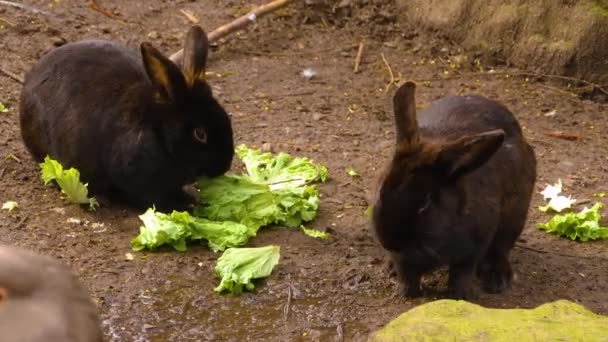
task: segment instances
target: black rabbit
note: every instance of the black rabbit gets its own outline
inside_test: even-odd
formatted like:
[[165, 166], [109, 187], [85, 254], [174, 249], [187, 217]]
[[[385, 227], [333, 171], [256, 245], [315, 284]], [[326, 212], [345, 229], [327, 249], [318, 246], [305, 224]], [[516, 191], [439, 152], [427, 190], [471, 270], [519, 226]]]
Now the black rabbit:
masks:
[[59, 342], [103, 342], [103, 336], [96, 307], [85, 288], [81, 285], [77, 277], [69, 268], [52, 258], [39, 255], [17, 248], [0, 245], [0, 334], [2, 341]]
[[213, 96], [210, 86], [205, 82], [205, 69], [209, 44], [205, 32], [196, 25], [189, 30], [185, 42], [182, 70], [148, 43], [141, 43], [141, 56], [116, 42], [93, 40], [70, 43], [50, 51], [27, 74], [21, 96], [20, 117], [22, 137], [26, 146], [36, 161], [40, 162], [48, 155], [65, 166], [77, 168], [93, 194], [126, 201], [138, 207], [150, 207], [183, 209], [194, 203], [194, 198], [183, 191], [183, 187], [203, 175], [212, 177], [223, 174], [230, 168], [234, 153], [233, 133], [229, 116]]
[[382, 182], [373, 211], [373, 223], [378, 238], [383, 247], [391, 252], [393, 266], [403, 287], [401, 292], [408, 297], [421, 295], [420, 280], [422, 275], [442, 265], [449, 265], [448, 297], [459, 299], [471, 297], [474, 277], [477, 270], [485, 290], [497, 294], [510, 286], [512, 278], [509, 254], [524, 227], [536, 177], [536, 159], [533, 150], [524, 139], [521, 128], [512, 113], [501, 104], [476, 95], [447, 97], [432, 103], [428, 109], [416, 116], [415, 95], [415, 83], [409, 82], [400, 87], [393, 98], [397, 138], [396, 147], [392, 161]]

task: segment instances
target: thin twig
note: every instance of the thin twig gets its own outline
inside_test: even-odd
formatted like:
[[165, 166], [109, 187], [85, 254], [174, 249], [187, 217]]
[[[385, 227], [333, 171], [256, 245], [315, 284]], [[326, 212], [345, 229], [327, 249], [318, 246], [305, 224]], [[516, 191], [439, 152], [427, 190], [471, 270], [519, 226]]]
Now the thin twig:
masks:
[[354, 69], [354, 73], [358, 73], [364, 48], [364, 41], [361, 41], [358, 47], [358, 51], [355, 60]]
[[102, 7], [98, 4], [97, 4], [96, 0], [90, 0], [90, 5], [91, 9], [102, 14], [107, 17], [113, 19], [115, 19], [115, 16], [107, 10]]
[[386, 93], [394, 83], [395, 81], [394, 75], [391, 67], [385, 57], [383, 53], [381, 53], [381, 57], [388, 71], [390, 78], [390, 80], [386, 87], [385, 92]]
[[302, 181], [305, 180], [301, 178], [297, 178], [295, 179], [291, 179], [287, 180], [279, 181], [272, 183], [268, 183], [267, 185], [269, 186], [281, 184], [286, 183], [298, 181]]
[[198, 24], [200, 22], [199, 18], [195, 16], [192, 12], [188, 11], [189, 10], [180, 9], [180, 11], [190, 22], [194, 24]]
[[19, 3], [12, 2], [10, 1], [6, 1], [0, 0], [0, 4], [1, 4], [5, 5], [24, 10], [32, 12], [36, 14], [52, 15], [51, 14], [51, 13], [31, 6]]
[[24, 83], [24, 80], [21, 76], [10, 71], [5, 69], [5, 68], [0, 67], [0, 72], [1, 72], [7, 76], [18, 82], [22, 84]]
[[317, 91], [313, 90], [308, 90], [310, 91], [305, 91], [292, 93], [276, 94], [266, 95], [262, 95], [245, 98], [234, 100], [226, 100], [223, 102], [230, 103], [236, 103], [245, 101], [249, 101], [262, 99], [273, 98], [277, 98], [290, 97], [297, 96], [310, 95], [315, 93]]
[[[294, 1], [295, 0], [276, 0], [258, 7], [248, 13], [225, 25], [221, 26], [208, 34], [208, 42], [214, 42], [231, 33], [243, 28], [252, 23], [258, 18], [274, 11]], [[183, 49], [170, 56], [170, 59], [180, 65], [183, 58]]]
[[249, 50], [245, 50], [237, 49], [233, 48], [228, 50], [230, 51], [247, 55], [261, 56], [278, 57], [289, 57], [305, 55], [317, 55], [327, 53], [339, 52], [352, 49], [358, 47], [359, 46], [356, 44], [346, 46], [342, 47], [322, 49], [316, 50], [298, 51], [286, 53], [261, 52]]
[[16, 231], [16, 229], [20, 229], [25, 223], [29, 218], [29, 216], [24, 216], [16, 225], [14, 228]]
[[11, 26], [15, 26], [15, 24], [8, 20], [4, 18], [0, 18], [0, 21], [2, 21], [6, 23]]
[[548, 136], [566, 140], [573, 141], [578, 140], [580, 137], [578, 135], [569, 133], [565, 133], [560, 131], [548, 131], [543, 133], [547, 136]]
[[286, 323], [288, 319], [291, 306], [292, 296], [292, 291], [291, 276], [292, 275], [288, 274], [288, 278], [287, 291], [288, 292], [287, 301], [284, 307], [283, 314], [284, 312], [284, 320]]
[[572, 258], [576, 258], [600, 260], [608, 260], [608, 258], [599, 256], [594, 256], [574, 255], [566, 254], [555, 252], [542, 250], [526, 246], [520, 244], [516, 244], [515, 247], [543, 254], [551, 254], [564, 257]]
[[11, 153], [10, 153], [5, 156], [5, 160], [11, 159], [19, 163], [21, 163], [21, 160], [13, 154]]
[[470, 77], [495, 76], [505, 75], [517, 77], [521, 77], [524, 76], [542, 78], [557, 79], [566, 81], [577, 82], [592, 86], [596, 89], [605, 94], [608, 95], [608, 91], [598, 84], [582, 79], [572, 77], [556, 75], [541, 74], [530, 72], [475, 72], [477, 73], [472, 73], [454, 74], [438, 78], [426, 79], [416, 81], [421, 82], [429, 82], [441, 80]]

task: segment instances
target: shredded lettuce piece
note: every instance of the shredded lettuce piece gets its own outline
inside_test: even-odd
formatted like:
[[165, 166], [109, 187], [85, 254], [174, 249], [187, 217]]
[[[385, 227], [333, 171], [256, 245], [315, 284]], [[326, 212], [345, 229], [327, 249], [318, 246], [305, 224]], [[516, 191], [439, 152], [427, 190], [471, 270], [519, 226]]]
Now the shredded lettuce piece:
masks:
[[603, 227], [599, 224], [601, 217], [599, 210], [603, 207], [602, 203], [597, 203], [591, 208], [585, 207], [581, 212], [577, 213], [558, 214], [553, 217], [546, 223], [537, 225], [538, 228], [557, 235], [566, 237], [572, 240], [576, 240], [584, 242], [589, 240], [608, 239], [608, 227]]
[[228, 291], [234, 294], [238, 294], [242, 293], [244, 289], [251, 291], [256, 287], [251, 280], [269, 276], [274, 268], [278, 263], [280, 258], [280, 247], [275, 245], [255, 248], [230, 248], [225, 251], [221, 257], [217, 260], [215, 268], [216, 275], [221, 279], [220, 283], [214, 290], [220, 293], [224, 291]]
[[8, 110], [3, 103], [0, 102], [0, 113], [3, 113], [8, 111]]
[[211, 221], [203, 218], [193, 217], [187, 212], [182, 212], [174, 211], [170, 214], [156, 212], [154, 208], [150, 208], [143, 214], [139, 216], [143, 223], [140, 229], [140, 234], [130, 242], [134, 251], [145, 249], [153, 250], [165, 244], [169, 244], [175, 249], [179, 251], [183, 251], [187, 250], [186, 243], [193, 240], [206, 240], [210, 249], [215, 252], [222, 251], [230, 247], [235, 247], [244, 245], [252, 235], [248, 227], [238, 223], [229, 221], [219, 222]]
[[349, 167], [345, 169], [345, 171], [349, 176], [354, 177], [359, 177], [360, 175], [359, 173], [352, 168], [350, 167]]
[[80, 174], [78, 170], [74, 168], [64, 170], [62, 165], [57, 161], [52, 159], [48, 156], [46, 156], [43, 163], [38, 164], [41, 168], [41, 178], [46, 186], [50, 181], [55, 180], [65, 195], [68, 201], [79, 204], [88, 204], [91, 210], [94, 210], [99, 205], [97, 201], [94, 197], [90, 198], [88, 196], [87, 184], [83, 184], [80, 180]]
[[319, 239], [325, 240], [329, 238], [331, 234], [327, 232], [320, 231], [315, 229], [311, 229], [307, 228], [302, 225], [300, 228], [303, 232], [304, 234], [314, 238]]

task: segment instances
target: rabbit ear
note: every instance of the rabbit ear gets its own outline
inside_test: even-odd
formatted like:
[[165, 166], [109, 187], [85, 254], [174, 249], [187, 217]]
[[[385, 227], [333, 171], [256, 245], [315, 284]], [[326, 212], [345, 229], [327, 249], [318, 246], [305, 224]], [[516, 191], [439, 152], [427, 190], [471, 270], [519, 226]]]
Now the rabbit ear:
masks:
[[184, 78], [178, 67], [149, 43], [141, 43], [141, 52], [144, 66], [149, 79], [155, 87], [157, 92], [156, 94], [159, 101], [169, 103], [179, 103], [185, 92], [185, 83]]
[[415, 94], [415, 90], [416, 86], [414, 82], [407, 82], [399, 87], [393, 98], [394, 113], [395, 119], [397, 139], [398, 144], [402, 142], [407, 141], [410, 145], [417, 144], [419, 140], [418, 129], [418, 125], [416, 117]]
[[205, 79], [205, 71], [206, 67], [209, 43], [207, 35], [200, 26], [192, 26], [188, 33], [185, 41], [182, 70], [188, 87], [191, 88], [195, 81], [201, 81]]
[[502, 129], [497, 129], [474, 135], [469, 135], [443, 146], [438, 155], [437, 162], [445, 171], [445, 175], [450, 179], [454, 179], [469, 172], [473, 171], [487, 162], [502, 145], [505, 134]]

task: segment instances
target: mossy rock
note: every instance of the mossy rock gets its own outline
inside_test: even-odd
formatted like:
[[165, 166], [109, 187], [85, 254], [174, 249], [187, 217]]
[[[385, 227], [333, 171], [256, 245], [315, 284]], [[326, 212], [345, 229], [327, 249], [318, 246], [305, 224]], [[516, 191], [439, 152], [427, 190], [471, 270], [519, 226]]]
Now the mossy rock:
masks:
[[368, 342], [423, 341], [532, 341], [583, 341], [587, 342], [608, 341], [608, 317], [595, 314], [582, 306], [565, 300], [544, 304], [533, 309], [491, 309], [464, 301], [446, 300], [439, 300], [416, 307], [402, 314], [370, 337]]

